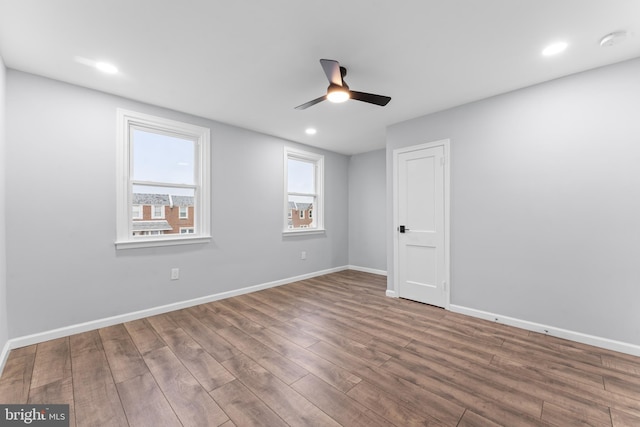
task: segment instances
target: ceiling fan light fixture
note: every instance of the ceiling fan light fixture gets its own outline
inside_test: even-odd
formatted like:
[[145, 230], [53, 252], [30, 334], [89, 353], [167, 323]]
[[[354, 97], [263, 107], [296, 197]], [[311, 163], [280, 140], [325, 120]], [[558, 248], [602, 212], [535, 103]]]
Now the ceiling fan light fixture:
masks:
[[386, 106], [391, 99], [390, 97], [368, 93], [355, 91], [350, 90], [344, 79], [347, 73], [346, 68], [340, 66], [336, 60], [321, 59], [320, 63], [330, 84], [325, 95], [295, 107], [296, 110], [303, 110], [319, 103], [323, 101], [328, 100], [333, 103], [341, 103], [350, 99], [380, 106]]
[[327, 93], [327, 100], [334, 103], [341, 103], [347, 101], [350, 97], [348, 88], [347, 88], [332, 84], [329, 87]]

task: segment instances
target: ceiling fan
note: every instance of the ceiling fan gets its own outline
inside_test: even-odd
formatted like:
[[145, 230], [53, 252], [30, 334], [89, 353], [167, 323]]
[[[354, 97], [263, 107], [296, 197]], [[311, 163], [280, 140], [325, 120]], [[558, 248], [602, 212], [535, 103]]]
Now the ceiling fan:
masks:
[[296, 107], [294, 109], [302, 110], [312, 106], [322, 101], [327, 100], [331, 102], [338, 103], [351, 99], [378, 105], [383, 106], [387, 105], [391, 98], [386, 96], [354, 91], [350, 90], [344, 79], [347, 73], [346, 68], [340, 66], [337, 60], [319, 59], [322, 67], [330, 83], [326, 95], [320, 97]]

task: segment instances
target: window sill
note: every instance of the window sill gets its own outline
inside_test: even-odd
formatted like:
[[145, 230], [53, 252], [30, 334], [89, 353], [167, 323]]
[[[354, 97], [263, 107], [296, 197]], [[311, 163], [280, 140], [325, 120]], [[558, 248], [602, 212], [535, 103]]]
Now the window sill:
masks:
[[312, 229], [289, 229], [282, 231], [283, 237], [293, 236], [310, 235], [316, 235], [325, 234], [326, 230], [323, 228], [316, 228]]
[[153, 247], [172, 246], [194, 244], [202, 244], [211, 242], [211, 236], [198, 236], [196, 237], [183, 237], [167, 239], [168, 238], [160, 239], [140, 239], [124, 241], [116, 241], [115, 244], [117, 250], [125, 249], [129, 249]]

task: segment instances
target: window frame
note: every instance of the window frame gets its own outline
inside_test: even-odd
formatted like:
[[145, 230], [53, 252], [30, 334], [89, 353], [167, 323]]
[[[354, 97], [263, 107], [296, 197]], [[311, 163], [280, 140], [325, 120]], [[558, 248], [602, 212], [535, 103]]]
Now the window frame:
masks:
[[[178, 219], [189, 219], [189, 207], [187, 206], [179, 206], [178, 209]], [[182, 215], [183, 209], [184, 207], [184, 216]]]
[[[284, 200], [283, 223], [283, 235], [321, 234], [325, 234], [324, 219], [324, 155], [288, 147], [284, 147]], [[315, 210], [315, 227], [307, 226], [303, 228], [288, 228], [289, 216], [289, 195], [295, 195], [308, 196], [311, 194], [301, 193], [289, 192], [288, 183], [288, 163], [289, 159], [307, 162], [314, 164], [315, 180], [315, 201], [313, 209]]]
[[[116, 199], [116, 249], [121, 249], [206, 243], [211, 241], [211, 152], [210, 129], [200, 126], [128, 110], [117, 108], [117, 163], [116, 170], [117, 176]], [[133, 217], [132, 172], [133, 174], [131, 130], [135, 128], [147, 128], [151, 132], [170, 135], [194, 141], [194, 168], [195, 174], [194, 215], [195, 221], [194, 226], [198, 233], [190, 234], [164, 234], [157, 236], [133, 236], [132, 225]], [[170, 187], [174, 186], [159, 183]]]

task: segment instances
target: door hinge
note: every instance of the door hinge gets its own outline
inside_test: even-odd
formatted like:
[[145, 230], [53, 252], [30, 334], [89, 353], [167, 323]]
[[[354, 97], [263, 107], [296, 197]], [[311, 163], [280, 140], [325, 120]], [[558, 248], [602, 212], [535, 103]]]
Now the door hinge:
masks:
[[440, 158], [440, 162], [441, 166], [444, 166], [446, 161], [444, 156]]
[[447, 289], [447, 282], [445, 281], [442, 282], [443, 286], [443, 289], [446, 293]]

